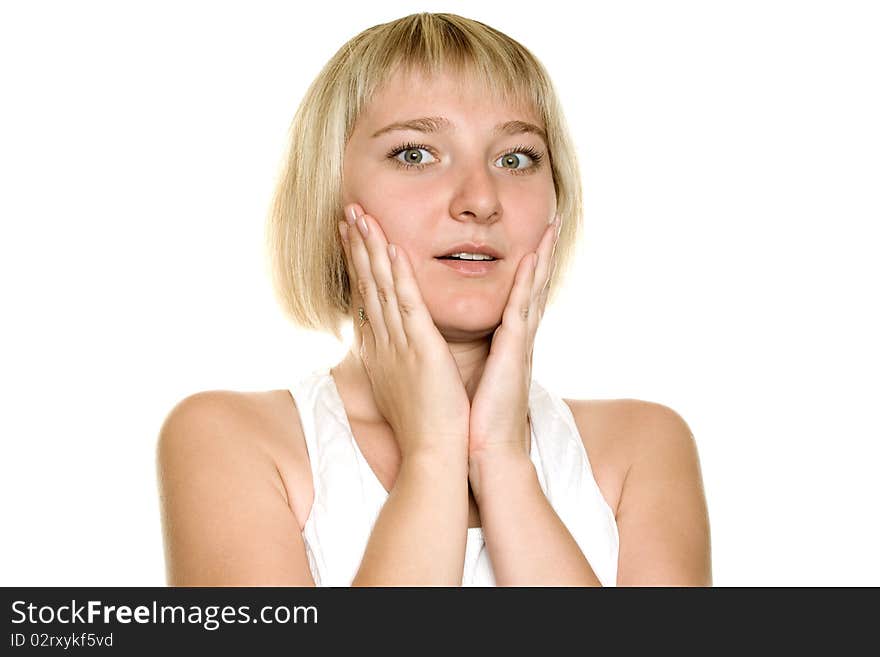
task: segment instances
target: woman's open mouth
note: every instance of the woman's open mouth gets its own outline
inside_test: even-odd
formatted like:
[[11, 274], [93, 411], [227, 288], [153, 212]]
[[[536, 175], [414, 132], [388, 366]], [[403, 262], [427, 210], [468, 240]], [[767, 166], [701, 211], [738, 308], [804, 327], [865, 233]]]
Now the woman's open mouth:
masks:
[[434, 258], [442, 264], [455, 271], [466, 276], [480, 276], [488, 274], [496, 269], [500, 259], [486, 260], [473, 260], [457, 259], [446, 257]]

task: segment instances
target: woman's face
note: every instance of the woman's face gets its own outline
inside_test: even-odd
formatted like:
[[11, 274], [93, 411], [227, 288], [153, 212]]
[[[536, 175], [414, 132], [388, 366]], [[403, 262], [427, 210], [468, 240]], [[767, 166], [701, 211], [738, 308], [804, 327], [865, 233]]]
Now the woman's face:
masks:
[[[447, 339], [467, 340], [489, 334], [498, 326], [521, 259], [535, 250], [556, 210], [556, 198], [546, 142], [535, 132], [495, 133], [496, 126], [513, 121], [524, 122], [545, 129], [530, 108], [507, 105], [491, 98], [480, 88], [463, 85], [457, 78], [446, 75], [428, 79], [415, 75], [391, 79], [374, 97], [358, 119], [344, 153], [343, 204], [357, 203], [380, 224], [388, 241], [404, 249], [411, 262], [422, 297], [437, 326]], [[501, 255], [488, 273], [479, 276], [465, 275], [436, 258], [463, 241], [490, 246]], [[432, 133], [411, 128], [382, 131], [389, 125], [427, 117], [443, 117], [450, 125]], [[406, 168], [406, 164], [424, 165], [420, 168]]]

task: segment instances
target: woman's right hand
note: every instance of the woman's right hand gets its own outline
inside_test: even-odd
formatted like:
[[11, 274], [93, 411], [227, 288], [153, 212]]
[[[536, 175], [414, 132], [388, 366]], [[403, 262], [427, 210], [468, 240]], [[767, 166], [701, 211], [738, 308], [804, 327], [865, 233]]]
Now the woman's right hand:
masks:
[[[396, 257], [391, 259], [385, 234], [374, 218], [365, 214], [357, 204], [346, 207], [346, 221], [339, 226], [348, 267], [354, 320], [355, 339], [360, 345], [360, 356], [370, 380], [377, 407], [393, 430], [403, 458], [422, 451], [449, 450], [467, 456], [470, 403], [456, 363], [445, 340], [437, 328], [422, 298], [408, 255], [400, 245], [395, 245]], [[357, 316], [357, 307], [363, 307], [368, 321], [361, 326]], [[365, 224], [367, 236], [361, 233]]]

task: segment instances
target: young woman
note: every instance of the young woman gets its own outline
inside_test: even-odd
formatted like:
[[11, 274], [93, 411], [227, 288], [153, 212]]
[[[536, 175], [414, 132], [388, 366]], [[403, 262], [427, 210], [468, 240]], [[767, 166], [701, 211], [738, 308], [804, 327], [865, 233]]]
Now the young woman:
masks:
[[581, 189], [575, 156], [554, 89], [542, 65], [519, 43], [486, 25], [454, 15], [422, 13], [368, 29], [343, 46], [314, 81], [293, 120], [289, 158], [277, 191], [268, 229], [276, 288], [288, 314], [300, 325], [339, 334], [340, 321], [353, 321], [355, 343], [341, 363], [303, 375], [290, 389], [254, 394], [210, 390], [185, 398], [168, 414], [159, 438], [158, 457], [169, 584], [175, 585], [478, 585], [711, 585], [709, 524], [695, 441], [683, 419], [666, 406], [637, 400], [562, 400], [531, 378], [532, 346], [541, 317], [572, 255], [581, 217]]

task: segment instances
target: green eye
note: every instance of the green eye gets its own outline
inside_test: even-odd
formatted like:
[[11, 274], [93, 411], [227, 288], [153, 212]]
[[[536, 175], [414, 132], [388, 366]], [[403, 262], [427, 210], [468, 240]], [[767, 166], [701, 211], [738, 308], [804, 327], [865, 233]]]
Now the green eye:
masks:
[[[529, 146], [517, 146], [501, 156], [496, 162], [503, 161], [502, 167], [516, 175], [531, 173], [538, 169], [543, 156], [540, 152]], [[433, 154], [427, 145], [408, 142], [394, 147], [388, 152], [387, 157], [402, 168], [421, 170], [434, 162], [423, 162], [424, 158], [419, 151], [424, 151], [433, 158]], [[522, 162], [522, 155], [526, 156], [532, 162], [531, 166], [522, 167], [516, 166]], [[403, 159], [399, 158], [402, 153]]]
[[[503, 163], [500, 165], [506, 169], [519, 169], [518, 165], [522, 160], [522, 153], [508, 153], [507, 155], [503, 155], [498, 159]], [[530, 160], [535, 160], [530, 154], [525, 156]], [[507, 164], [513, 165], [508, 168]]]
[[[421, 155], [420, 151], [424, 151], [430, 155], [425, 147], [415, 146], [401, 149], [396, 152], [394, 156], [397, 161], [400, 162], [406, 166], [415, 166], [419, 168], [427, 164], [423, 162], [424, 156]], [[404, 155], [403, 161], [396, 157], [400, 154]]]

